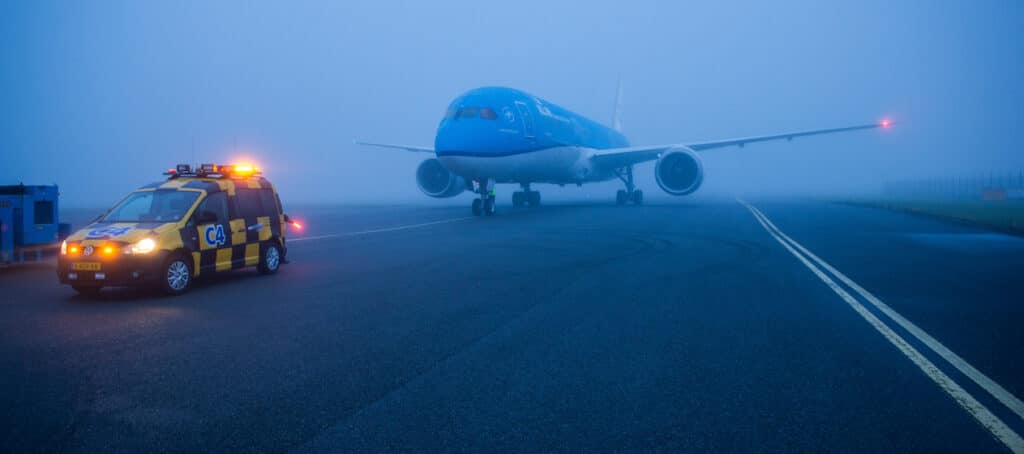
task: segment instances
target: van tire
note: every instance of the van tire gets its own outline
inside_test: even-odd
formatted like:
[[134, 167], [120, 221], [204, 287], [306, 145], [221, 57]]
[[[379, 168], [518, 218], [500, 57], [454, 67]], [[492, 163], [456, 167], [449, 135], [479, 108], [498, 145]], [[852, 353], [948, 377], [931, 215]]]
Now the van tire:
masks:
[[194, 276], [193, 265], [188, 257], [183, 254], [178, 253], [170, 256], [161, 268], [161, 272], [158, 286], [161, 291], [166, 294], [172, 296], [183, 294], [191, 287]]
[[268, 275], [275, 274], [279, 269], [283, 259], [280, 247], [275, 242], [268, 242], [263, 249], [258, 266], [258, 270], [261, 274]]

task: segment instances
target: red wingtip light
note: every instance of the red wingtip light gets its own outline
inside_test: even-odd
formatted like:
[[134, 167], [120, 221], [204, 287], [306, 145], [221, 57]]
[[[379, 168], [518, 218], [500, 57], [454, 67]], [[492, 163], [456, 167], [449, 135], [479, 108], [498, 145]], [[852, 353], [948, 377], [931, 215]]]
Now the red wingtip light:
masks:
[[296, 229], [297, 230], [301, 230], [303, 227], [300, 223], [296, 221], [292, 221], [291, 223], [292, 227]]
[[885, 119], [881, 121], [880, 125], [884, 128], [889, 128], [891, 124], [891, 122], [889, 119]]

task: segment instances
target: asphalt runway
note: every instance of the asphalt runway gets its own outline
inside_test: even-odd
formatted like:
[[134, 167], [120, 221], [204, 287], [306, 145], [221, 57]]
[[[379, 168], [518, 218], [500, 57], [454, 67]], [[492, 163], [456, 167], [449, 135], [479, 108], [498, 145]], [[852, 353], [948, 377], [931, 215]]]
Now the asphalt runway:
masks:
[[99, 299], [87, 299], [58, 284], [52, 265], [0, 270], [0, 398], [4, 404], [0, 440], [5, 451], [606, 451], [1008, 452], [1017, 448], [1024, 426], [1019, 397], [1024, 395], [1024, 278], [1024, 240], [897, 212], [809, 201], [683, 200], [632, 207], [603, 204], [557, 204], [515, 211], [505, 205], [497, 218], [468, 218], [468, 207], [324, 207], [303, 209], [308, 230], [289, 244], [289, 263], [276, 277], [241, 271], [201, 282], [186, 295], [172, 298], [132, 289], [105, 290]]

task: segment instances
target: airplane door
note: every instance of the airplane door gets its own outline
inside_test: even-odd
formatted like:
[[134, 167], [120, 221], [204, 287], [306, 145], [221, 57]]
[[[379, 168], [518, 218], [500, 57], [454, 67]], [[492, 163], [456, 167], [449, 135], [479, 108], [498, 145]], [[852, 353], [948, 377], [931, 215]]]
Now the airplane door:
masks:
[[526, 103], [522, 101], [515, 101], [516, 108], [522, 119], [523, 134], [525, 138], [531, 139], [535, 139], [534, 126], [534, 120], [532, 116], [532, 113]]

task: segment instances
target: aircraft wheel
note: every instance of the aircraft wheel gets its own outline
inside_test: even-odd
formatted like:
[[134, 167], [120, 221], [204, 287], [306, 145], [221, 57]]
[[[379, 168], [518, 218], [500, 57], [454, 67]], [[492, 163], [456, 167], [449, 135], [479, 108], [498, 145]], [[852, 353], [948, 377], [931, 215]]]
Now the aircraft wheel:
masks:
[[539, 191], [531, 191], [526, 193], [528, 202], [530, 206], [536, 207], [540, 205], [541, 195]]
[[624, 190], [618, 190], [616, 194], [616, 204], [619, 205], [623, 205], [626, 203], [628, 196], [627, 192]]
[[634, 190], [632, 194], [632, 200], [635, 205], [642, 205], [643, 203], [643, 192], [640, 190]]
[[495, 198], [489, 196], [483, 203], [483, 214], [486, 216], [493, 216], [496, 212], [495, 202]]
[[480, 198], [475, 198], [472, 203], [472, 211], [473, 215], [478, 216], [482, 215], [482, 202]]

